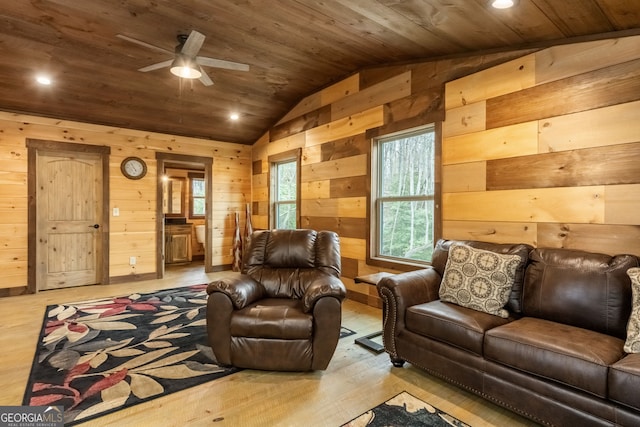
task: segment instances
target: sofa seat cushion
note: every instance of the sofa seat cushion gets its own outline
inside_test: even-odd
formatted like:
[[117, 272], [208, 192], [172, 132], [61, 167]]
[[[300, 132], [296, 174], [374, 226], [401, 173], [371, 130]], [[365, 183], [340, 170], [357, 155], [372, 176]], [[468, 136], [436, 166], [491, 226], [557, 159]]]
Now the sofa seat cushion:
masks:
[[273, 298], [261, 300], [233, 313], [230, 324], [230, 332], [232, 337], [247, 337], [290, 340], [311, 338], [313, 329], [313, 318], [311, 314], [304, 313], [301, 300]]
[[608, 367], [623, 357], [624, 340], [594, 331], [536, 318], [525, 317], [490, 330], [485, 334], [484, 347], [485, 358], [504, 365], [512, 367], [533, 375], [556, 381], [603, 398], [607, 397]]
[[609, 398], [614, 401], [631, 407], [637, 410], [640, 410], [640, 377], [640, 353], [636, 353], [628, 355], [611, 366], [609, 372]]
[[484, 332], [490, 329], [512, 321], [514, 319], [507, 319], [439, 300], [408, 307], [405, 319], [407, 329], [418, 334], [440, 341], [482, 356]]

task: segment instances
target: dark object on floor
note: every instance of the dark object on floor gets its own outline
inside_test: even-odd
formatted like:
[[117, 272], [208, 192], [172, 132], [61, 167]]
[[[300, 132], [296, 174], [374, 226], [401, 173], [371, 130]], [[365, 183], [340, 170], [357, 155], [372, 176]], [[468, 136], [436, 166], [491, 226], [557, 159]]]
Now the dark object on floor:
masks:
[[342, 326], [340, 330], [340, 334], [339, 338], [341, 339], [352, 335], [355, 335], [357, 332], [343, 326]]
[[[364, 347], [376, 353], [380, 353], [384, 351], [384, 347], [382, 344], [372, 340], [374, 338], [382, 336], [382, 330], [374, 333], [361, 337], [355, 340], [355, 343]], [[357, 283], [363, 283], [368, 284], [373, 286], [377, 286], [377, 283], [383, 278], [388, 277], [393, 275], [392, 273], [384, 272], [379, 272], [373, 274], [355, 277], [354, 282]]]

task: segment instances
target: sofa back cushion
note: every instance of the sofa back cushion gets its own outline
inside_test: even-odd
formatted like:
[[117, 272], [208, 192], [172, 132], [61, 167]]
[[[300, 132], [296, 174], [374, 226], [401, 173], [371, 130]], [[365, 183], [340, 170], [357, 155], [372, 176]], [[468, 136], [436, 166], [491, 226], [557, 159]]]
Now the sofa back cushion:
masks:
[[613, 256], [566, 249], [538, 248], [531, 252], [529, 265], [526, 271], [523, 292], [523, 315], [535, 317], [584, 328], [622, 338], [626, 337], [626, 328], [631, 309], [631, 281], [626, 273], [629, 268], [638, 266], [638, 259], [631, 255], [621, 255]]
[[488, 242], [464, 240], [450, 240], [440, 239], [435, 246], [432, 258], [432, 265], [442, 278], [444, 274], [448, 258], [449, 249], [452, 243], [459, 242], [475, 248], [495, 252], [501, 254], [518, 255], [521, 261], [518, 266], [515, 273], [514, 283], [505, 309], [513, 313], [521, 313], [522, 309], [521, 298], [524, 274], [528, 259], [528, 254], [534, 248], [526, 244], [501, 244]]

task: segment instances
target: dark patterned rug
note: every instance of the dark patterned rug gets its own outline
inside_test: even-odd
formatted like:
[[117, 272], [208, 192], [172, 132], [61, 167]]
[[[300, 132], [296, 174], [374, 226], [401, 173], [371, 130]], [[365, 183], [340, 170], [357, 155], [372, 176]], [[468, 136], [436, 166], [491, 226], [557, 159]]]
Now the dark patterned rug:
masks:
[[442, 411], [404, 391], [385, 402], [368, 411], [342, 426], [343, 427], [377, 426], [384, 427], [406, 426], [417, 427], [423, 426], [440, 427], [448, 427], [452, 426], [461, 427], [469, 427], [468, 425], [448, 414]]
[[[240, 369], [218, 366], [206, 337], [206, 284], [149, 292], [47, 307], [29, 379], [22, 405], [37, 406], [64, 406], [65, 426], [72, 425], [237, 372]], [[341, 337], [356, 334], [351, 329], [343, 328]]]

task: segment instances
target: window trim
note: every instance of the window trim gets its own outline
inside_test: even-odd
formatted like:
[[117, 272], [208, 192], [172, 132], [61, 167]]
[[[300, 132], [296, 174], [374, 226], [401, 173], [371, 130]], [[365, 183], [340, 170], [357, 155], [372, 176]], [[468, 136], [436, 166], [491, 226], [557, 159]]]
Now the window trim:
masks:
[[268, 172], [268, 185], [269, 215], [268, 221], [270, 229], [275, 229], [276, 213], [276, 204], [274, 199], [276, 194], [276, 183], [273, 177], [276, 176], [275, 170], [278, 164], [294, 161], [296, 162], [296, 199], [295, 203], [296, 207], [296, 228], [300, 228], [301, 224], [301, 152], [301, 148], [297, 148], [273, 155], [268, 156], [269, 169]]
[[368, 265], [402, 271], [408, 271], [423, 268], [432, 263], [386, 256], [377, 256], [377, 246], [380, 239], [380, 231], [378, 227], [378, 203], [377, 190], [380, 183], [376, 182], [381, 178], [378, 173], [379, 164], [378, 153], [378, 141], [382, 141], [432, 128], [434, 133], [434, 190], [433, 197], [420, 198], [406, 197], [387, 198], [387, 200], [433, 200], [434, 217], [433, 232], [434, 245], [442, 236], [442, 211], [441, 207], [442, 193], [441, 177], [442, 173], [441, 157], [442, 147], [442, 122], [436, 122], [396, 131], [388, 134], [372, 136], [370, 143], [371, 153], [369, 161], [369, 187], [367, 214], [369, 229], [367, 236], [367, 248], [366, 261]]
[[205, 219], [206, 215], [206, 206], [205, 208], [205, 213], [201, 215], [194, 214], [194, 200], [193, 187], [192, 183], [194, 179], [199, 179], [203, 181], [205, 185], [205, 194], [201, 197], [199, 196], [196, 198], [204, 200], [206, 205], [206, 191], [207, 193], [205, 175], [204, 173], [188, 172], [189, 198], [189, 219]]

